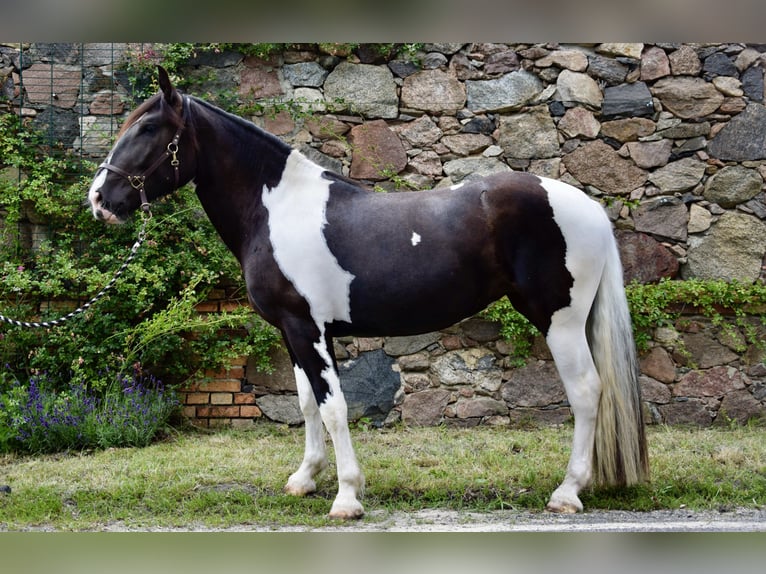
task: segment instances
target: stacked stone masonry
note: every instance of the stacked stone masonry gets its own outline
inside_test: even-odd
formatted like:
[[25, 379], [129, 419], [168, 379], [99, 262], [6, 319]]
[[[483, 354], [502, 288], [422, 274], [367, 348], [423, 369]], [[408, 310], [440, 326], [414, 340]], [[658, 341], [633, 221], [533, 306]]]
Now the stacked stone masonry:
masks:
[[[446, 186], [497, 171], [522, 170], [567, 181], [604, 202], [615, 227], [627, 281], [655, 282], [661, 278], [711, 278], [764, 281], [766, 246], [766, 107], [764, 97], [765, 45], [601, 43], [575, 45], [474, 43], [470, 44], [423, 44], [413, 60], [368, 44], [346, 49], [298, 45], [263, 60], [233, 51], [201, 52], [179, 74], [193, 95], [226, 92], [275, 110], [250, 118], [322, 165], [386, 192]], [[352, 417], [364, 416], [381, 423], [401, 420], [408, 424], [559, 424], [570, 416], [562, 388], [543, 341], [537, 341], [531, 362], [521, 369], [510, 367], [508, 344], [497, 337], [497, 327], [475, 318], [446, 331], [412, 338], [349, 339], [337, 342], [336, 350]], [[648, 421], [707, 425], [764, 415], [766, 372], [762, 347], [740, 344], [700, 317], [688, 316], [674, 329], [659, 330], [642, 358], [642, 380]], [[46, 65], [45, 82], [60, 82], [57, 119], [74, 106], [87, 110], [68, 145], [95, 156], [105, 153], [109, 142], [95, 136], [120, 124], [132, 106], [127, 78], [118, 65], [88, 55], [88, 45], [28, 45], [21, 60], [17, 44], [0, 47], [2, 88], [9, 99], [18, 94], [23, 81], [27, 94], [21, 113], [30, 118], [46, 105], [35, 89], [35, 66]], [[283, 352], [275, 357], [276, 371], [270, 377], [254, 371], [244, 358], [223, 373], [209, 373], [186, 389], [186, 413], [202, 425], [249, 424], [260, 418], [295, 424], [301, 421], [289, 362]], [[109, 48], [120, 60], [136, 53], [136, 45], [114, 44]], [[88, 65], [76, 88], [71, 83], [74, 62]], [[216, 301], [199, 309], [203, 312], [238, 303]], [[765, 339], [759, 315], [752, 316], [754, 326]]]

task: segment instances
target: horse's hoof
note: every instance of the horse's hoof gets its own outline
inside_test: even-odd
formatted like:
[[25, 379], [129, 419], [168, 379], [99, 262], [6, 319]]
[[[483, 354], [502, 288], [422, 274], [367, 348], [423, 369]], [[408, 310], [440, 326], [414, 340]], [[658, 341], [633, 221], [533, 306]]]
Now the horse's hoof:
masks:
[[360, 519], [364, 514], [364, 510], [362, 504], [355, 500], [353, 504], [341, 505], [334, 503], [329, 515], [330, 519], [349, 520]]
[[305, 496], [312, 493], [316, 491], [316, 487], [315, 484], [292, 485], [289, 483], [284, 486], [283, 491], [287, 494], [300, 497]]
[[11, 492], [11, 487], [7, 485], [0, 485], [0, 493], [10, 494]]
[[584, 511], [582, 505], [577, 505], [576, 503], [563, 501], [559, 502], [550, 501], [546, 506], [546, 511], [554, 513], [563, 514], [573, 514]]

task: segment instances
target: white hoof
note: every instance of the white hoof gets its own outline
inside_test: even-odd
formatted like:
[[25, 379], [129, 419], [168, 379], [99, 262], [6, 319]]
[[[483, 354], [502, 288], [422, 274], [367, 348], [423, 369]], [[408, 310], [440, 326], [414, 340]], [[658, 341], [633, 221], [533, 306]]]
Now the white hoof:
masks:
[[304, 496], [312, 493], [316, 491], [316, 482], [312, 479], [298, 476], [297, 473], [290, 476], [287, 483], [284, 488], [285, 493], [297, 496]]
[[364, 510], [362, 504], [356, 499], [342, 501], [336, 498], [329, 513], [330, 518], [346, 520], [353, 519], [360, 519], [364, 514]]

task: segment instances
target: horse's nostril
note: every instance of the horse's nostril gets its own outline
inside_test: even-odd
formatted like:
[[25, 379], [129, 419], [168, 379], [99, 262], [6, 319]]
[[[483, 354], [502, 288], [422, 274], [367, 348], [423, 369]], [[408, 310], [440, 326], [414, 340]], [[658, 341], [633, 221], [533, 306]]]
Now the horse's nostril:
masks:
[[104, 215], [102, 210], [100, 209], [96, 209], [94, 214], [96, 218], [100, 220], [104, 220]]

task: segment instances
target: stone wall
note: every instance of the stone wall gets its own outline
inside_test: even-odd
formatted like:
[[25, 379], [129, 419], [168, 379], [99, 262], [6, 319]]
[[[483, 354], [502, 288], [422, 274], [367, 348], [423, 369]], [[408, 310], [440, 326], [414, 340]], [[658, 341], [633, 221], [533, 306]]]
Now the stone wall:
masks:
[[[253, 121], [297, 147], [320, 164], [388, 192], [443, 186], [497, 171], [522, 170], [562, 179], [603, 200], [614, 223], [628, 280], [655, 281], [662, 277], [763, 280], [766, 249], [766, 107], [764, 103], [764, 46], [737, 44], [425, 44], [414, 61], [373, 45], [347, 49], [301, 45], [265, 60], [231, 51], [202, 52], [181, 71], [191, 94], [223, 93], [276, 110], [286, 107], [293, 109], [253, 116]], [[474, 319], [449, 331], [405, 339], [348, 339], [335, 345], [354, 415], [419, 424], [503, 424], [529, 421], [560, 422], [570, 415], [543, 342], [538, 343], [533, 361], [521, 370], [509, 368], [507, 345], [496, 337], [496, 328]], [[764, 413], [764, 358], [755, 347], [737, 355], [734, 344], [704, 321], [693, 317], [677, 331], [659, 333], [641, 364], [650, 420], [702, 424]], [[138, 48], [124, 44], [108, 45], [118, 65], [99, 56], [102, 45], [26, 45], [23, 59], [12, 46], [0, 48], [2, 87], [8, 98], [19, 97], [21, 77], [27, 89], [20, 111], [24, 116], [71, 124], [72, 110], [78, 110], [77, 128], [65, 143], [95, 157], [107, 151], [108, 137], [133, 106], [129, 81], [118, 60]], [[299, 422], [289, 367], [268, 378], [253, 372], [244, 359], [224, 373], [214, 374], [188, 388], [187, 413], [203, 424], [248, 424], [257, 417]], [[379, 389], [357, 404], [355, 389], [372, 379]], [[56, 101], [40, 97], [40, 83], [50, 86]], [[71, 80], [75, 63], [81, 64], [76, 89]], [[694, 360], [678, 350], [681, 339]]]

